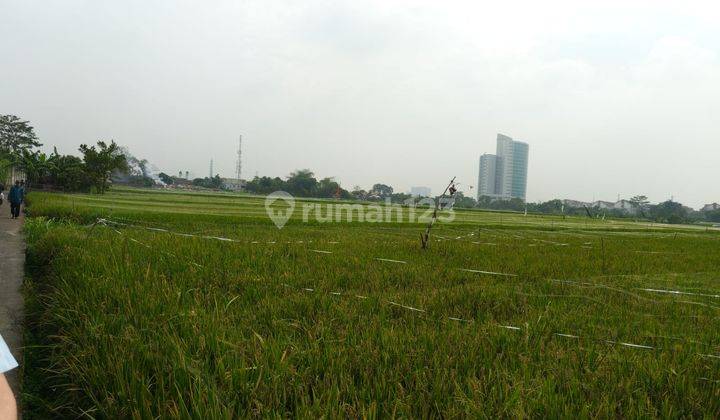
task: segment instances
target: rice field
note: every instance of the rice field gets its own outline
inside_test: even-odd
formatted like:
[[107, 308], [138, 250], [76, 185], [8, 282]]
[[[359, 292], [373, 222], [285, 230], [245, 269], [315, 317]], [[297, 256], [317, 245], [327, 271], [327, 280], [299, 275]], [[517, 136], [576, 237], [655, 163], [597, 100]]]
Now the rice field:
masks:
[[28, 322], [23, 401], [26, 417], [154, 418], [321, 417], [717, 417], [720, 413], [720, 232], [703, 227], [661, 225], [628, 221], [457, 210], [453, 222], [435, 224], [429, 250], [419, 249], [424, 223], [301, 222], [297, 210], [284, 228], [278, 230], [266, 215], [263, 197], [128, 190], [114, 190], [102, 196], [31, 193], [26, 226], [29, 277], [26, 283]]

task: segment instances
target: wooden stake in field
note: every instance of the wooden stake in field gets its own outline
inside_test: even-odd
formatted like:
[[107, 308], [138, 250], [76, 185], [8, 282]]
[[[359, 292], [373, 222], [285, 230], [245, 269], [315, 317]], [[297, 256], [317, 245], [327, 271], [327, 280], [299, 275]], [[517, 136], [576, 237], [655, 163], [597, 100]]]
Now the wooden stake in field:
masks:
[[435, 202], [435, 206], [431, 220], [426, 228], [425, 233], [421, 233], [421, 241], [422, 249], [427, 249], [430, 231], [437, 218], [437, 214], [439, 209], [440, 202], [445, 196], [449, 189], [451, 192], [451, 196], [453, 196], [455, 192], [454, 182], [456, 178], [455, 175], [449, 183], [443, 192], [441, 196], [437, 197]]

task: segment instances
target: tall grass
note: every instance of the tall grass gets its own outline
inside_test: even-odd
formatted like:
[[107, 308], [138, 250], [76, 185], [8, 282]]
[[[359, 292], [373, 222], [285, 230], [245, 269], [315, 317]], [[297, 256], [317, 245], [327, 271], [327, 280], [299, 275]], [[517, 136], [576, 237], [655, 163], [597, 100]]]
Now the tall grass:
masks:
[[[436, 226], [430, 251], [419, 250], [419, 225], [305, 224], [295, 221], [279, 231], [262, 216], [262, 200], [222, 196], [185, 197], [127, 191], [101, 197], [36, 194], [31, 197], [31, 217], [26, 224], [28, 243], [28, 351], [24, 370], [27, 417], [149, 418], [154, 417], [217, 418], [251, 417], [499, 417], [644, 417], [717, 416], [720, 412], [720, 358], [720, 337], [717, 332], [720, 299], [705, 295], [717, 295], [720, 235], [711, 232], [606, 222], [568, 218], [561, 227], [556, 219], [510, 217], [486, 213], [466, 213], [455, 223]], [[137, 226], [161, 227], [173, 231], [233, 238], [235, 243], [147, 230]], [[83, 226], [101, 216], [135, 226]], [[684, 291], [693, 295], [648, 292], [640, 289]], [[470, 269], [516, 275], [511, 277], [459, 270]]]

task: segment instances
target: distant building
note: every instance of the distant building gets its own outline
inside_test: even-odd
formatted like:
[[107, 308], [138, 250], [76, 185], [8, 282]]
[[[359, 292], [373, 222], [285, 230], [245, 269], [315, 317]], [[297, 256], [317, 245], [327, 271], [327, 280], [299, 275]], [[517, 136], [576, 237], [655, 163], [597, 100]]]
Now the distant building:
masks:
[[700, 211], [706, 212], [711, 211], [719, 210], [720, 208], [720, 204], [716, 203], [711, 203], [713, 204], [706, 204], [706, 205], [702, 207]]
[[184, 186], [192, 185], [192, 181], [188, 179], [182, 178], [174, 178], [173, 181], [173, 185], [186, 185]]
[[239, 180], [236, 178], [221, 178], [223, 188], [228, 190], [235, 191], [243, 191], [245, 188], [246, 180]]
[[595, 207], [601, 209], [614, 209], [615, 207], [615, 203], [613, 202], [599, 200], [592, 203], [592, 207]]
[[528, 163], [529, 147], [527, 143], [516, 141], [509, 137], [502, 134], [497, 135], [496, 155], [485, 154], [480, 157], [478, 180], [478, 196], [488, 196], [503, 199], [519, 198], [525, 201], [526, 197]]
[[490, 154], [483, 154], [480, 158], [480, 164], [478, 184], [478, 196], [483, 196], [496, 197], [499, 195], [496, 184], [497, 174], [497, 156]]
[[613, 202], [600, 200], [592, 202], [583, 202], [583, 201], [564, 199], [566, 200], [562, 200], [563, 205], [568, 208], [593, 208], [603, 210], [618, 210], [633, 215], [638, 213], [639, 209], [638, 205], [628, 200], [623, 199]]
[[622, 199], [613, 204], [613, 209], [620, 210], [632, 215], [636, 214], [638, 212], [639, 208], [637, 204], [628, 200]]
[[431, 193], [431, 189], [428, 187], [418, 186], [416, 187], [411, 187], [410, 191], [410, 195], [414, 197], [430, 197]]

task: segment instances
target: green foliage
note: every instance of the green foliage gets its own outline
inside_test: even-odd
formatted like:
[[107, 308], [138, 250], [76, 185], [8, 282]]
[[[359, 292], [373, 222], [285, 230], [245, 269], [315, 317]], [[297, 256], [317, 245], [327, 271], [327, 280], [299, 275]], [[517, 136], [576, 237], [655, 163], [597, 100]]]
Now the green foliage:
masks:
[[[316, 185], [314, 191], [314, 195], [318, 197], [334, 197], [341, 189], [339, 184], [332, 178], [322, 178]], [[350, 195], [345, 191], [343, 191], [346, 194], [341, 194], [342, 198], [346, 198]]]
[[11, 170], [13, 162], [12, 156], [10, 155], [2, 156], [4, 155], [0, 154], [0, 186], [5, 187], [3, 183], [10, 178]]
[[413, 196], [409, 194], [405, 193], [393, 193], [389, 198], [392, 203], [401, 204], [407, 204], [413, 202], [414, 200]]
[[459, 191], [455, 193], [455, 201], [454, 208], [473, 208], [477, 206], [476, 200], [470, 197], [466, 197], [462, 192]]
[[716, 210], [713, 210], [705, 212], [705, 216], [706, 220], [713, 222], [720, 222], [720, 209]]
[[368, 192], [364, 190], [359, 186], [355, 186], [350, 194], [351, 198], [357, 200], [364, 200], [368, 197]]
[[61, 188], [66, 191], [83, 191], [88, 189], [90, 185], [90, 180], [85, 171], [85, 167], [83, 161], [78, 157], [71, 155], [57, 155], [57, 151], [54, 161], [54, 165], [51, 172], [50, 181], [52, 184]]
[[[288, 187], [284, 180], [278, 177], [273, 178], [265, 176], [261, 177], [256, 176], [253, 180], [249, 181], [246, 185], [246, 190], [249, 192], [259, 194], [269, 194], [275, 191], [287, 191]], [[293, 194], [292, 192], [289, 193]]]
[[647, 196], [642, 195], [638, 195], [633, 197], [628, 200], [635, 205], [640, 208], [643, 208], [649, 204], [649, 202]]
[[158, 176], [162, 182], [166, 184], [167, 185], [172, 185], [174, 182], [174, 178], [171, 176], [163, 172], [161, 172]]
[[390, 186], [384, 184], [378, 183], [374, 184], [370, 193], [372, 195], [378, 196], [379, 198], [383, 198], [390, 197], [393, 193], [393, 188]]
[[314, 173], [307, 169], [300, 169], [290, 174], [286, 182], [290, 193], [303, 197], [311, 197], [315, 191], [318, 184], [317, 180], [314, 177]]
[[669, 200], [654, 206], [651, 206], [650, 210], [650, 214], [653, 219], [659, 222], [674, 224], [685, 223], [688, 219], [688, 213], [681, 203], [679, 203]]
[[150, 177], [147, 169], [148, 163], [146, 159], [137, 159], [125, 149], [121, 148], [113, 141], [109, 144], [100, 140], [96, 146], [81, 145], [80, 150], [83, 155], [83, 160], [70, 155], [59, 155], [56, 150], [50, 156], [32, 149], [41, 145], [30, 123], [12, 115], [0, 115], [0, 168], [2, 179], [6, 179], [10, 168], [14, 166], [25, 173], [26, 181], [29, 186], [50, 184], [66, 191], [75, 191], [86, 190], [92, 187], [99, 193], [104, 193], [107, 189], [110, 178], [113, 173], [122, 173], [121, 179], [131, 185], [148, 187], [154, 185], [154, 181]]
[[495, 199], [491, 197], [485, 196], [480, 196], [478, 202], [478, 207], [485, 209], [496, 210], [524, 211], [526, 203], [521, 199], [517, 198], [513, 198], [508, 200], [501, 200]]
[[17, 167], [24, 171], [26, 178], [26, 182], [31, 185], [36, 184], [41, 184], [47, 182], [48, 180], [56, 170], [56, 165], [57, 155], [51, 155], [49, 156], [44, 153], [23, 149], [13, 155], [13, 164]]
[[97, 146], [89, 146], [82, 144], [79, 149], [82, 154], [86, 173], [92, 184], [98, 193], [103, 193], [107, 190], [109, 181], [111, 176], [114, 171], [126, 171], [128, 167], [126, 157], [121, 152], [117, 144], [113, 141], [109, 144], [103, 141], [98, 141]]
[[[101, 193], [107, 189], [107, 183], [111, 174], [115, 171], [128, 171], [129, 169], [117, 145], [113, 141], [109, 146], [104, 142], [98, 142], [97, 146], [88, 147], [83, 144], [80, 149], [84, 156], [84, 160], [72, 155], [61, 155], [55, 150], [53, 154], [47, 155], [38, 151], [22, 150], [12, 155], [10, 163], [24, 172], [26, 177], [26, 182], [30, 185], [49, 184], [67, 191], [79, 191], [88, 190], [91, 186]], [[127, 178], [129, 185], [150, 187], [154, 184], [151, 178], [146, 176], [144, 166], [146, 161], [140, 161], [139, 169], [131, 170]]]
[[144, 187], [148, 188], [155, 185], [155, 181], [151, 178], [146, 176], [140, 175], [131, 175], [126, 178], [125, 181], [128, 185], [136, 187]]
[[155, 185], [154, 179], [150, 176], [150, 172], [148, 169], [149, 162], [145, 159], [140, 159], [131, 154], [127, 148], [123, 147], [118, 147], [119, 153], [125, 157], [126, 165], [113, 171], [111, 179], [113, 182], [125, 184], [137, 187], [151, 187]]
[[339, 184], [332, 178], [324, 178], [319, 181], [314, 178], [314, 173], [307, 169], [303, 169], [292, 172], [285, 181], [278, 177], [273, 178], [267, 177], [256, 177], [247, 183], [245, 187], [246, 191], [258, 194], [269, 194], [276, 191], [285, 191], [297, 197], [341, 198], [345, 199], [352, 198], [352, 195], [347, 191], [341, 188]]
[[221, 179], [219, 175], [215, 175], [214, 177], [210, 178], [197, 178], [192, 181], [192, 185], [205, 188], [216, 189], [220, 189], [223, 184]]
[[[582, 217], [541, 216], [461, 210], [453, 223], [438, 223], [433, 232], [437, 239], [424, 253], [417, 238], [424, 224], [303, 224], [294, 219], [280, 231], [266, 219], [263, 198], [222, 194], [199, 194], [112, 189], [101, 201], [94, 196], [32, 193], [27, 233], [30, 270], [23, 399], [25, 417], [166, 418], [333, 418], [350, 417], [457, 418], [714, 417], [720, 410], [715, 380], [720, 380], [720, 363], [705, 354], [718, 354], [717, 301], [711, 296], [650, 293], [642, 288], [682, 290], [698, 294], [717, 293], [719, 232], [692, 227], [649, 226], [629, 221], [606, 222]], [[188, 237], [126, 226], [88, 228], [50, 220], [92, 221], [102, 215], [128, 224], [232, 238], [235, 242]], [[515, 278], [464, 272], [459, 267], [514, 274]], [[626, 347], [609, 341], [653, 346], [649, 349]], [[374, 258], [393, 258], [408, 264], [386, 263]], [[422, 309], [415, 312], [388, 302]], [[555, 333], [576, 334], [579, 338], [559, 336]]]
[[0, 153], [9, 154], [18, 154], [24, 151], [28, 151], [35, 147], [42, 146], [35, 133], [33, 128], [28, 121], [22, 121], [19, 117], [12, 115], [0, 115]]
[[528, 205], [528, 210], [546, 214], [562, 214], [564, 208], [561, 200], [555, 199], [543, 203], [535, 204]]

